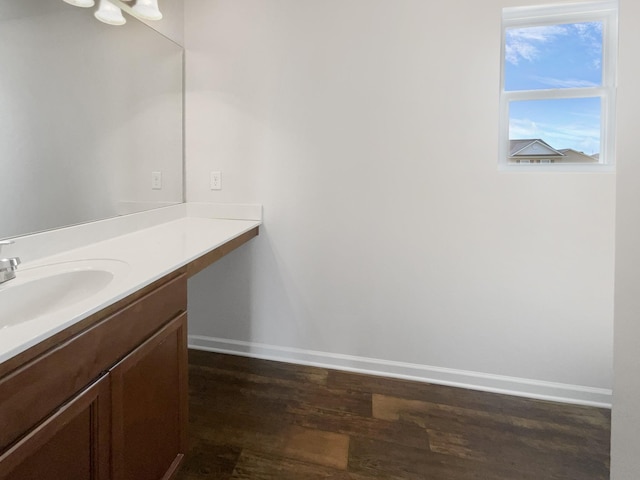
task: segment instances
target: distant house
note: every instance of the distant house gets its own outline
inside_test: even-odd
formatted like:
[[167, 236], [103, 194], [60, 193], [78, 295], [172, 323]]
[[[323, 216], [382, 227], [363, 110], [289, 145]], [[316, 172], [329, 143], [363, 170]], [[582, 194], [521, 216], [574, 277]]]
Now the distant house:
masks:
[[590, 156], [578, 151], [571, 149], [563, 149], [557, 150], [541, 139], [520, 139], [516, 140], [510, 140], [509, 163], [583, 163], [599, 163], [599, 155]]
[[564, 156], [561, 163], [599, 163], [599, 154], [592, 156], [586, 155], [585, 153], [581, 152], [571, 149], [561, 149], [560, 152], [562, 152]]

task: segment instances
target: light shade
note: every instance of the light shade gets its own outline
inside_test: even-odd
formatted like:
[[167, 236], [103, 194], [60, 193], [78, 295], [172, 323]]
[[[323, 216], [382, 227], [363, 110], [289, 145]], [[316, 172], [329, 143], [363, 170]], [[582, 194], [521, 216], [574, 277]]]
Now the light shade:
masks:
[[100, 0], [99, 8], [94, 14], [97, 19], [107, 24], [116, 26], [125, 24], [126, 20], [123, 15], [121, 9], [112, 4], [109, 0]]
[[163, 18], [163, 16], [158, 7], [158, 0], [138, 0], [132, 8], [132, 9], [138, 17], [148, 20], [159, 20]]
[[95, 4], [94, 0], [62, 0], [69, 4], [80, 7], [89, 8], [94, 6]]

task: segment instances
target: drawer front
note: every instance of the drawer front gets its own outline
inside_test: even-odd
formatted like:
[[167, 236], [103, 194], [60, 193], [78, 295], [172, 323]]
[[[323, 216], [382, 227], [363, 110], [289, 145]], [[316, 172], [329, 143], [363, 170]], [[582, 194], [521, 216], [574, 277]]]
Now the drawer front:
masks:
[[74, 337], [48, 351], [0, 380], [0, 453], [4, 450], [68, 399], [133, 350], [170, 320], [186, 311], [187, 293], [186, 275], [181, 275], [113, 314], [100, 321]]

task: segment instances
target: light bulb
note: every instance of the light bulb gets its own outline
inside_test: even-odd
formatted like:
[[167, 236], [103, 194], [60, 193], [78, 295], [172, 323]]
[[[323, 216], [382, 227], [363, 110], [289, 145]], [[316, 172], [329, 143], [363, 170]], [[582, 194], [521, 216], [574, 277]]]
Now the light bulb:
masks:
[[121, 9], [112, 4], [109, 0], [100, 0], [99, 9], [93, 14], [97, 19], [107, 24], [117, 26], [125, 24], [126, 20], [123, 15]]
[[62, 0], [65, 2], [71, 5], [87, 8], [93, 7], [95, 4], [94, 0]]
[[138, 17], [148, 20], [159, 20], [163, 18], [163, 16], [159, 9], [158, 4], [158, 0], [138, 0], [135, 4], [132, 9]]

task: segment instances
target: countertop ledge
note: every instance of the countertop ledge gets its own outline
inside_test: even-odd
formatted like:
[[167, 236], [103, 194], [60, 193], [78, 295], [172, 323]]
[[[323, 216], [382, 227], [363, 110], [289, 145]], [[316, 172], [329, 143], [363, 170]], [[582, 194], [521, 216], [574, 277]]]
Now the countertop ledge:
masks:
[[[0, 368], [5, 362], [89, 317], [124, 299], [168, 275], [181, 269], [185, 270], [188, 276], [193, 275], [258, 234], [258, 229], [261, 224], [261, 207], [243, 208], [185, 204], [168, 208], [159, 217], [157, 211], [147, 214], [154, 219], [149, 222], [144, 214], [135, 214], [137, 221], [132, 223], [132, 215], [103, 222], [115, 222], [119, 220], [128, 227], [120, 227], [117, 236], [22, 263], [17, 273], [19, 278], [21, 271], [48, 265], [99, 259], [117, 260], [126, 264], [125, 271], [103, 290], [80, 302], [21, 324], [0, 328]], [[90, 230], [104, 228], [98, 221], [95, 225], [89, 224], [66, 228], [64, 235], [70, 237]], [[226, 217], [225, 212], [236, 213], [249, 213], [248, 219], [212, 218], [216, 215]], [[13, 255], [19, 256], [21, 238], [16, 238], [16, 244], [11, 246]], [[45, 242], [56, 232], [35, 235]], [[11, 281], [0, 287], [0, 291], [11, 286]], [[23, 237], [33, 242], [33, 236]]]

